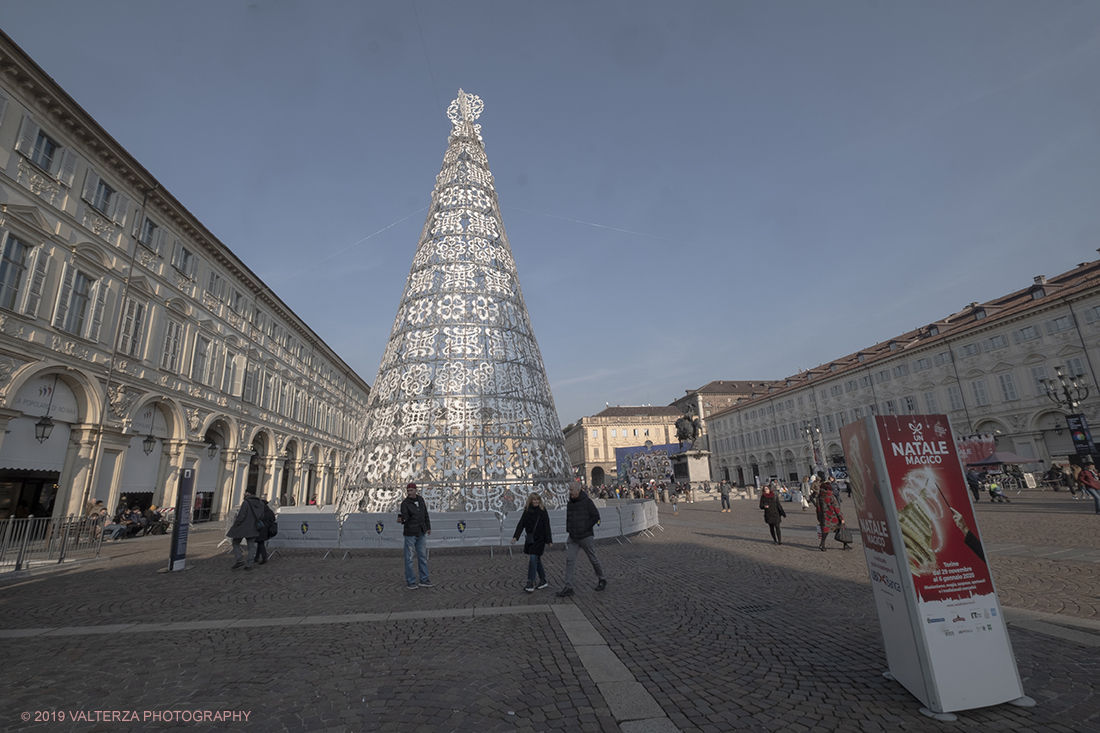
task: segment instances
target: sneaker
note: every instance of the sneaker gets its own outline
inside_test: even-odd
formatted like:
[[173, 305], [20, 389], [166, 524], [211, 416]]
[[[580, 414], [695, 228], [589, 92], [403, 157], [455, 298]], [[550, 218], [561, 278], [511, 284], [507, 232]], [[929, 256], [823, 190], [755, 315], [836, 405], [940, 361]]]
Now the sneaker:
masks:
[[600, 579], [595, 589], [597, 591], [602, 591], [606, 589], [607, 583], [606, 579]]
[[244, 566], [244, 562], [243, 561], [241, 562], [237, 562], [233, 565], [231, 569], [235, 570]]
[[544, 579], [539, 582], [539, 584], [535, 588], [540, 590], [548, 587], [548, 582]]
[[420, 587], [432, 588], [435, 584], [430, 581], [421, 581], [419, 584]]
[[407, 584], [406, 588], [409, 590], [415, 590], [419, 588], [419, 585], [415, 583], [411, 583], [413, 584]]
[[244, 568], [245, 571], [250, 571], [252, 570], [252, 566], [250, 565], [246, 565]]
[[530, 593], [534, 592], [535, 588], [534, 583], [530, 582], [526, 584], [525, 589], [526, 592]]
[[556, 597], [568, 597], [574, 595], [574, 591], [572, 587], [567, 587], [560, 590], [557, 594], [556, 592]]

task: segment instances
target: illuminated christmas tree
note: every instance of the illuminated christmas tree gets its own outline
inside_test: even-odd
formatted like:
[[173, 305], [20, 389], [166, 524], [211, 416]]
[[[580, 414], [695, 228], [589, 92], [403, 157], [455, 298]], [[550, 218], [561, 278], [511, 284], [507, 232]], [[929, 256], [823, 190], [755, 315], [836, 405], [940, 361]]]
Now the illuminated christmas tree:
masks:
[[404, 497], [406, 484], [415, 481], [433, 511], [508, 511], [522, 507], [530, 491], [540, 491], [550, 508], [564, 505], [570, 478], [570, 465], [542, 359], [525, 306], [476, 119], [485, 106], [478, 97], [460, 91], [447, 110], [453, 127], [421, 237], [368, 405], [364, 430], [343, 478], [340, 513], [392, 511]]

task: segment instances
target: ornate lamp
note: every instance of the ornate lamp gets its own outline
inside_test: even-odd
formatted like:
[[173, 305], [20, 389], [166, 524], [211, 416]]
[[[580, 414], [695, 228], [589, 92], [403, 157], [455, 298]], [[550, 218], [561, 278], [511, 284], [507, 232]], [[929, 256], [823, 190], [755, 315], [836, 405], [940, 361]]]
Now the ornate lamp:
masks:
[[143, 451], [147, 456], [154, 450], [156, 443], [156, 439], [150, 432], [142, 442]]
[[52, 408], [52, 401], [60, 373], [56, 373], [53, 388], [51, 389], [50, 396], [46, 413], [35, 425], [35, 431], [36, 439], [41, 443], [48, 439], [52, 432], [54, 423], [49, 414]]

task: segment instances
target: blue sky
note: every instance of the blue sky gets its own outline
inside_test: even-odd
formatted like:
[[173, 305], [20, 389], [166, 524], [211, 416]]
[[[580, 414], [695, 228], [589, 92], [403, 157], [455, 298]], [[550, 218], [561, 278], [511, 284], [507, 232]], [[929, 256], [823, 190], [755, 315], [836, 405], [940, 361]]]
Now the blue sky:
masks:
[[1095, 258], [1100, 236], [1100, 2], [462, 2], [120, 1], [0, 0], [0, 27], [367, 380], [373, 382], [417, 243], [450, 128], [443, 112], [460, 87], [483, 98], [482, 132], [526, 300], [563, 425], [611, 404], [665, 404], [710, 380], [780, 378], [853, 351]]

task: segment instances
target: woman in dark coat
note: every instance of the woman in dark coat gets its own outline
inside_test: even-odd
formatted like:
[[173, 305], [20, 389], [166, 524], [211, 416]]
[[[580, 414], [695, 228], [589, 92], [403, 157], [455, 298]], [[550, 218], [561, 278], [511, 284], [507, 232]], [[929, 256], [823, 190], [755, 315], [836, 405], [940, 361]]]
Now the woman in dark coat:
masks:
[[787, 515], [780, 504], [779, 499], [770, 485], [765, 485], [760, 498], [759, 504], [759, 508], [764, 511], [764, 520], [768, 524], [771, 535], [773, 539], [773, 544], [782, 545], [780, 522], [782, 518]]
[[[547, 588], [548, 584], [541, 558], [545, 548], [553, 546], [549, 515], [543, 506], [539, 493], [532, 493], [528, 499], [513, 536], [512, 544], [516, 543], [522, 533], [526, 530], [526, 539], [523, 551], [530, 556], [527, 583], [525, 589], [528, 593], [537, 589]], [[536, 587], [536, 574], [539, 579]]]
[[[830, 482], [826, 481], [821, 483], [814, 500], [821, 536], [820, 551], [826, 551], [825, 543], [829, 533], [844, 525], [844, 519]], [[843, 542], [843, 550], [851, 550], [848, 542]]]

